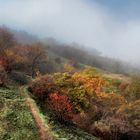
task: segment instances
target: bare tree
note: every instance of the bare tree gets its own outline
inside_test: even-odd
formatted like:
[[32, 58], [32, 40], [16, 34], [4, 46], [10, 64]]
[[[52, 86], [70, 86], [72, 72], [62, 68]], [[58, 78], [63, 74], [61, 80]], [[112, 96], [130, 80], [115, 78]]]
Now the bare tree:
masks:
[[34, 45], [33, 46], [29, 45], [24, 46], [23, 48], [24, 54], [27, 59], [27, 66], [28, 68], [26, 69], [29, 69], [31, 76], [34, 77], [35, 75], [36, 70], [39, 70], [39, 67], [40, 65], [45, 63], [46, 62], [47, 64], [47, 52], [45, 51], [40, 43], [38, 43]]

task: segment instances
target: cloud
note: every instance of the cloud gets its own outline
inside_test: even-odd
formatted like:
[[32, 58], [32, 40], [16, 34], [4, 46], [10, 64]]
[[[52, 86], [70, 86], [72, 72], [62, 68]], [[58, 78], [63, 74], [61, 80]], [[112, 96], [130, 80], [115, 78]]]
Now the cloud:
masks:
[[[14, 0], [10, 2], [1, 2], [0, 7], [0, 24], [5, 24], [12, 27], [19, 29], [25, 29], [25, 30], [36, 34], [42, 37], [48, 36], [52, 36], [62, 41], [67, 42], [77, 42], [84, 45], [88, 46], [90, 48], [96, 48], [104, 53], [102, 54], [109, 56], [122, 59], [128, 61], [132, 63], [137, 63], [140, 58], [139, 52], [140, 50], [140, 38], [139, 40], [140, 32], [140, 20], [137, 18], [129, 18], [125, 20], [121, 17], [121, 18], [111, 13], [111, 11], [105, 7], [94, 2], [92, 3], [87, 0], [26, 0], [22, 1], [18, 0]], [[129, 10], [129, 7], [126, 8]]]

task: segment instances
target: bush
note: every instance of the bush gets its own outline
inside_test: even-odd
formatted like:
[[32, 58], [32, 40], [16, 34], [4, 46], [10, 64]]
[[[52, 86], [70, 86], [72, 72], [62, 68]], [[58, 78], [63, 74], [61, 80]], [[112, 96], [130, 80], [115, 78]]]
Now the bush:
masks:
[[125, 114], [127, 116], [128, 120], [130, 123], [131, 125], [132, 123], [132, 127], [136, 129], [133, 130], [136, 130], [140, 132], [140, 100], [138, 100], [134, 102], [127, 105], [122, 108], [119, 109], [120, 113]]
[[140, 77], [139, 76], [137, 77], [133, 77], [132, 81], [129, 87], [129, 93], [130, 93], [132, 98], [135, 99], [140, 99]]
[[10, 76], [11, 80], [12, 80], [18, 84], [23, 85], [28, 84], [30, 80], [30, 79], [26, 74], [22, 72], [18, 72], [12, 71], [10, 74]]
[[118, 127], [119, 127], [121, 133], [122, 132], [123, 132], [128, 135], [130, 139], [139, 140], [140, 138], [140, 134], [139, 136], [140, 132], [140, 100], [137, 100], [137, 101], [121, 106], [117, 112], [116, 113], [117, 116], [115, 116], [119, 119], [120, 118], [125, 118], [126, 122], [125, 121], [125, 126], [126, 128], [122, 130], [123, 122], [120, 123]]
[[72, 79], [72, 75], [71, 75], [68, 73], [56, 73], [53, 75], [54, 81], [57, 87], [64, 88], [68, 88], [73, 86], [74, 81]]
[[78, 82], [85, 87], [87, 91], [89, 94], [90, 95], [92, 95], [94, 93], [98, 93], [102, 92], [107, 83], [106, 84], [106, 80], [100, 75], [96, 73], [93, 72], [95, 71], [91, 71], [91, 70], [89, 71], [87, 70], [80, 73], [75, 73], [72, 77], [74, 82], [75, 80], [78, 84]]
[[0, 87], [1, 87], [5, 86], [8, 81], [7, 73], [6, 72], [3, 67], [0, 67]]
[[87, 93], [86, 89], [82, 86], [79, 87], [69, 88], [67, 95], [68, 95], [71, 101], [74, 106], [76, 112], [82, 112], [83, 110], [87, 110], [89, 107], [89, 102], [87, 98]]
[[54, 92], [56, 93], [51, 93], [49, 96], [48, 101], [47, 99], [47, 104], [49, 104], [49, 106], [53, 111], [57, 117], [59, 121], [64, 122], [64, 121], [68, 121], [72, 120], [73, 116], [73, 106], [69, 99], [66, 95], [63, 95], [58, 92]]
[[5, 56], [0, 56], [0, 66], [4, 68], [3, 69], [7, 72], [11, 71], [10, 70], [10, 66], [8, 58]]
[[29, 90], [32, 94], [33, 96], [34, 94], [35, 99], [41, 102], [44, 101], [45, 101], [45, 100], [48, 96], [48, 94], [55, 90], [56, 87], [55, 86], [53, 82], [53, 80], [51, 76], [45, 75], [47, 76], [42, 76], [38, 78], [37, 78], [31, 82], [31, 85], [30, 83], [28, 90], [29, 88]]
[[104, 93], [97, 94], [94, 99], [98, 103], [97, 106], [100, 105], [98, 106], [102, 107], [107, 110], [110, 109], [117, 109], [122, 105], [128, 104], [127, 103], [127, 102], [123, 96], [115, 94], [116, 93], [112, 93], [108, 94], [103, 92]]
[[[44, 105], [43, 107], [49, 106], [50, 110], [54, 112], [55, 116], [59, 121], [64, 122], [74, 122], [75, 124], [89, 132], [90, 132], [99, 137], [101, 137], [105, 140], [114, 140], [128, 139], [129, 135], [130, 138], [135, 137], [140, 133], [140, 101], [132, 102], [134, 103], [129, 103], [123, 96], [119, 94], [122, 90], [122, 93], [128, 89], [128, 84], [122, 83], [120, 85], [120, 81], [111, 81], [109, 86], [108, 81], [94, 69], [87, 69], [80, 72], [75, 72], [74, 74], [66, 73], [56, 73], [52, 75], [47, 75], [40, 77], [36, 79], [30, 84], [29, 88], [32, 93], [37, 100]], [[133, 80], [129, 87], [133, 93], [139, 93], [139, 80], [135, 82]], [[105, 88], [111, 88], [112, 86], [111, 92], [105, 92]], [[117, 95], [116, 90], [120, 91]], [[134, 83], [134, 87], [132, 86]], [[139, 96], [137, 95], [135, 98]]]

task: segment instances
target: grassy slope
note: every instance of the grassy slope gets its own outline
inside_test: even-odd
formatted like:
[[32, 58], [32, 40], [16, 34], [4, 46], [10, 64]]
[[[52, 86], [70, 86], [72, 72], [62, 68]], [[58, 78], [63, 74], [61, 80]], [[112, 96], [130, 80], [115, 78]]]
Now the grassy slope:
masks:
[[26, 140], [39, 140], [39, 137], [38, 130], [30, 112], [28, 108], [26, 107], [24, 98], [22, 98], [18, 90], [19, 89], [13, 88], [8, 89], [0, 88], [0, 140], [17, 140], [21, 139]]

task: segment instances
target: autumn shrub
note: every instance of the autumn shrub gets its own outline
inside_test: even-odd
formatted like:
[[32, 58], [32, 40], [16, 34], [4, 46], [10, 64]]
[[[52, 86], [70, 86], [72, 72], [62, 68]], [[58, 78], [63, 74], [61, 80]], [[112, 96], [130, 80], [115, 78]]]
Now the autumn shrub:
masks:
[[102, 76], [100, 72], [96, 69], [92, 67], [88, 66], [86, 66], [86, 67], [82, 72], [83, 75], [87, 75], [91, 77], [96, 76]]
[[92, 75], [80, 73], [76, 73], [72, 76], [73, 80], [74, 80], [78, 82], [78, 80], [81, 84], [82, 85], [84, 86], [89, 94], [90, 95], [92, 95], [94, 93], [98, 93], [102, 92], [104, 87], [105, 87], [106, 83], [105, 79], [101, 76], [97, 75]]
[[76, 68], [72, 65], [69, 63], [68, 63], [64, 65], [64, 72], [73, 73], [76, 71]]
[[5, 71], [9, 72], [10, 70], [10, 66], [8, 58], [5, 56], [0, 56], [0, 66], [4, 68]]
[[72, 119], [74, 114], [73, 111], [73, 106], [69, 99], [66, 95], [62, 95], [61, 93], [57, 92], [53, 93], [51, 93], [48, 98], [47, 101], [47, 103], [51, 109], [55, 114], [56, 115], [58, 120], [62, 122], [67, 121], [73, 120]]
[[[125, 123], [126, 126], [125, 129], [122, 130], [122, 129], [121, 130], [121, 132], [124, 132], [130, 139], [131, 140], [131, 139], [138, 140], [140, 139], [140, 134], [139, 136], [140, 132], [140, 100], [136, 100], [138, 101], [135, 101], [131, 103], [125, 104], [127, 105], [122, 105], [118, 110], [116, 113], [117, 116], [115, 117], [121, 118], [125, 118], [126, 122]], [[121, 128], [122, 128], [123, 125], [124, 124], [120, 123], [119, 128]]]
[[110, 133], [109, 134], [110, 130], [110, 127], [102, 122], [101, 121], [99, 122], [94, 122], [94, 124], [90, 125], [90, 132], [96, 136], [99, 137], [101, 137], [101, 140], [111, 140], [109, 139]]
[[73, 86], [74, 81], [73, 81], [71, 77], [72, 77], [72, 75], [68, 73], [55, 73], [53, 76], [54, 81], [57, 87], [63, 88], [67, 88], [68, 86], [68, 88]]
[[83, 110], [87, 110], [88, 109], [90, 104], [89, 105], [88, 97], [86, 89], [82, 86], [79, 87], [69, 88], [67, 95], [68, 95], [74, 107], [76, 112], [82, 112]]
[[89, 129], [90, 124], [91, 126], [91, 120], [90, 122], [91, 119], [89, 114], [84, 112], [80, 112], [80, 113], [74, 115], [74, 116], [72, 121], [79, 127], [86, 130], [87, 132]]
[[6, 72], [4, 68], [1, 66], [0, 67], [0, 86], [5, 86], [6, 85], [8, 81], [8, 77]]
[[98, 104], [101, 104], [99, 105], [107, 109], [108, 108], [113, 108], [111, 109], [115, 108], [113, 109], [120, 107], [122, 105], [127, 104], [127, 102], [123, 96], [115, 94], [116, 93], [112, 93], [108, 94], [103, 92], [102, 93], [96, 94], [95, 98], [92, 98], [98, 102]]
[[47, 99], [48, 94], [55, 90], [56, 87], [54, 85], [53, 80], [51, 76], [45, 75], [47, 76], [42, 76], [38, 78], [37, 78], [31, 82], [31, 85], [30, 83], [28, 90], [29, 88], [29, 90], [35, 98], [36, 99], [39, 101], [45, 101], [46, 97]]
[[[41, 103], [45, 104], [44, 107], [49, 107], [51, 111], [55, 114], [56, 117], [60, 122], [71, 121], [78, 126], [104, 140], [120, 140], [127, 139], [130, 135], [130, 137], [137, 136], [133, 133], [139, 134], [140, 123], [139, 118], [140, 114], [139, 105], [140, 107], [139, 101], [133, 103], [129, 103], [124, 96], [120, 93], [124, 91], [128, 88], [128, 84], [126, 85], [122, 85], [122, 90], [118, 89], [119, 93], [116, 89], [121, 87], [120, 81], [116, 81], [116, 83], [109, 83], [107, 79], [106, 79], [98, 72], [94, 69], [88, 69], [79, 72], [71, 73], [54, 73], [56, 74], [42, 76], [36, 79], [30, 84], [29, 88], [32, 93]], [[112, 89], [108, 93], [106, 88]]]
[[129, 94], [131, 95], [132, 99], [136, 100], [139, 99], [140, 99], [140, 78], [138, 75], [137, 77], [133, 77], [132, 80], [132, 81], [129, 87]]
[[75, 116], [73, 118], [73, 122], [78, 126], [81, 128], [82, 128], [87, 131], [90, 131], [90, 127], [94, 122], [99, 120], [101, 118], [101, 114], [96, 105], [92, 104], [89, 105], [91, 105], [88, 109], [87, 108], [85, 112], [84, 110], [79, 113], [75, 114]]
[[129, 125], [127, 125], [127, 122], [120, 119], [120, 118], [115, 119], [113, 118], [109, 118], [111, 119], [97, 121], [92, 124], [94, 125], [91, 125], [90, 130], [90, 132], [96, 136], [101, 138], [101, 140], [124, 140], [124, 139], [128, 140], [128, 136], [127, 132]]
[[[74, 107], [76, 112], [81, 112], [82, 110], [86, 110], [89, 106], [89, 101], [88, 101], [90, 97], [89, 92], [90, 89], [93, 88], [93, 86], [90, 88], [88, 85], [88, 83], [90, 79], [90, 78], [84, 75], [79, 75], [81, 74], [76, 73], [72, 75], [73, 74], [63, 73], [56, 73], [53, 78], [54, 78], [55, 83], [57, 87], [59, 87], [61, 91], [63, 91], [64, 94], [68, 96], [73, 104]], [[98, 86], [98, 83], [94, 83], [94, 81], [97, 81], [96, 77], [93, 82], [93, 84], [97, 84]], [[96, 91], [96, 85], [94, 85]], [[98, 89], [100, 88], [99, 86]], [[88, 88], [86, 87], [88, 86]]]
[[[50, 76], [50, 75], [45, 76], [38, 78], [32, 82], [30, 88], [34, 96], [44, 103], [53, 111], [57, 119], [61, 122], [71, 121], [81, 128], [104, 140], [121, 140], [135, 137], [136, 140], [139, 140], [138, 134], [140, 129], [140, 120], [139, 115], [140, 117], [139, 111], [140, 113], [139, 106], [140, 106], [139, 101], [132, 103], [128, 103], [128, 100], [120, 93], [126, 91], [126, 87], [128, 90], [128, 84], [124, 84], [119, 81], [115, 83], [109, 82], [101, 75], [93, 69], [87, 69], [80, 72], [75, 72], [74, 74], [66, 73], [56, 73]], [[138, 93], [139, 89], [138, 87], [139, 83], [132, 82], [129, 87], [129, 91], [131, 88], [132, 93]], [[106, 92], [108, 87], [112, 91]], [[137, 91], [134, 86], [133, 88], [133, 83], [135, 83]], [[117, 87], [118, 89], [121, 92], [117, 92]]]
[[120, 113], [121, 111], [121, 113], [126, 115], [128, 119], [128, 120], [132, 126], [133, 128], [133, 130], [138, 131], [140, 132], [140, 100], [137, 100], [137, 101], [130, 103], [125, 106], [119, 109], [121, 110], [117, 111]]
[[[120, 102], [117, 108], [115, 106], [115, 110], [113, 109], [114, 107], [106, 108], [102, 109], [105, 110], [102, 112], [108, 112], [103, 114], [99, 120], [91, 122], [90, 129], [89, 131], [96, 136], [101, 137], [101, 140], [124, 140], [124, 139], [128, 140], [132, 140], [132, 138], [139, 140], [138, 138], [134, 138], [139, 132], [135, 130], [139, 130], [134, 128], [130, 121], [128, 111], [129, 113], [130, 107], [131, 105], [127, 103], [122, 104], [121, 106]], [[109, 109], [110, 110], [111, 108], [113, 112], [112, 113], [108, 113]], [[130, 110], [133, 112], [135, 110], [135, 109]], [[138, 117], [139, 115], [140, 114], [135, 115]]]
[[23, 85], [28, 84], [30, 80], [30, 76], [29, 78], [25, 73], [21, 72], [12, 71], [9, 76], [11, 80], [15, 82], [16, 84]]
[[74, 122], [79, 126], [98, 137], [100, 137], [104, 140], [109, 140], [107, 139], [114, 140], [119, 140], [120, 136], [122, 137], [124, 136], [126, 132], [124, 130], [129, 126], [127, 122], [127, 119], [124, 118], [126, 117], [119, 114], [116, 115], [116, 113], [121, 106], [126, 105], [127, 105], [127, 101], [121, 96], [113, 93], [111, 94], [103, 93], [97, 94], [93, 94], [89, 103], [90, 103], [88, 110], [76, 115], [76, 117], [74, 117]]
[[124, 131], [122, 132], [126, 127], [127, 129], [127, 122], [123, 117], [117, 116], [116, 115], [117, 110], [123, 105], [127, 105], [127, 101], [121, 96], [114, 93], [109, 94], [102, 92], [103, 93], [93, 94], [93, 95], [89, 101], [90, 106], [89, 106], [88, 110], [86, 110], [76, 115], [73, 120], [79, 127], [81, 127], [91, 133], [98, 137], [100, 137], [104, 140], [109, 140], [107, 139], [114, 140], [119, 140], [120, 136], [123, 137], [125, 132]]
[[87, 97], [87, 92], [85, 87], [76, 80], [72, 78], [72, 74], [66, 73], [55, 73], [53, 76], [55, 86], [59, 89], [56, 90], [60, 90], [64, 95], [68, 96], [72, 103], [74, 107], [75, 112], [80, 112], [85, 109], [88, 108], [89, 104]]

